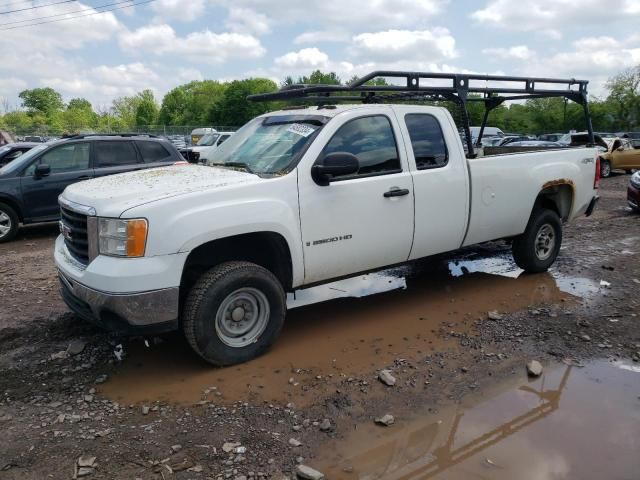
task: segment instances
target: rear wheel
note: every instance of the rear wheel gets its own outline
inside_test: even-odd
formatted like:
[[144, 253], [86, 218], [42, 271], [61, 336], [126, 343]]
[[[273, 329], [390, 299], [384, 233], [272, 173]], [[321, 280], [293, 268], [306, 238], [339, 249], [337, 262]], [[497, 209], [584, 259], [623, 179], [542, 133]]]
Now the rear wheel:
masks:
[[187, 296], [183, 312], [183, 330], [190, 345], [197, 354], [209, 363], [218, 366], [230, 365], [247, 361], [264, 353], [273, 343], [279, 334], [284, 322], [286, 311], [286, 295], [278, 279], [269, 271], [253, 263], [235, 261], [221, 264], [211, 269], [199, 278]]
[[14, 209], [4, 203], [0, 203], [0, 243], [7, 242], [13, 240], [17, 234], [19, 221], [18, 216]]
[[600, 174], [602, 178], [606, 178], [610, 176], [611, 174], [611, 166], [609, 161], [605, 160], [601, 160], [600, 169]]
[[514, 260], [519, 267], [530, 273], [537, 273], [546, 271], [554, 262], [559, 252], [562, 240], [562, 229], [561, 220], [556, 212], [546, 209], [537, 209], [532, 215], [524, 233], [514, 239], [512, 247]]

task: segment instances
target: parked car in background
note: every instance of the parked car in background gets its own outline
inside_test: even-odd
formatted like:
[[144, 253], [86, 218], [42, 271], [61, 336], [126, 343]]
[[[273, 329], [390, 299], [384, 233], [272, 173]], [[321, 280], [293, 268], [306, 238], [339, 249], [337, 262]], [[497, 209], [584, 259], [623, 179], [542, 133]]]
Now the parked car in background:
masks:
[[613, 169], [621, 169], [630, 174], [632, 170], [640, 168], [640, 150], [634, 148], [630, 139], [624, 139], [616, 138], [611, 142], [607, 152], [601, 154], [601, 176], [607, 178]]
[[543, 134], [538, 136], [537, 139], [541, 141], [556, 142], [562, 138], [564, 134], [562, 133], [552, 133], [550, 134]]
[[561, 148], [567, 146], [556, 142], [545, 141], [537, 140], [524, 140], [520, 141], [516, 141], [510, 142], [502, 146], [511, 147], [540, 147], [557, 148]]
[[21, 142], [17, 143], [13, 143], [5, 145], [0, 148], [0, 168], [6, 165], [12, 161], [18, 158], [26, 152], [40, 144], [33, 142]]
[[640, 171], [637, 171], [631, 176], [627, 191], [627, 198], [629, 206], [636, 211], [640, 213]]
[[193, 150], [199, 153], [199, 160], [203, 163], [211, 158], [211, 155], [218, 147], [232, 136], [234, 132], [218, 132], [218, 133], [206, 135], [201, 139], [195, 147], [192, 147]]
[[47, 138], [42, 136], [25, 136], [24, 138], [24, 142], [43, 143], [47, 142]]
[[502, 138], [502, 140], [495, 146], [504, 146], [509, 144], [512, 142], [517, 142], [528, 141], [532, 140], [528, 137], [530, 136], [522, 135], [517, 135], [512, 136], [506, 136]]
[[195, 145], [199, 142], [201, 138], [208, 134], [215, 133], [217, 131], [213, 128], [206, 127], [204, 128], [197, 128], [191, 131], [190, 142], [191, 145]]
[[621, 132], [616, 135], [620, 138], [626, 138], [631, 140], [633, 147], [637, 149], [640, 148], [640, 132]]
[[136, 135], [119, 134], [117, 135], [100, 135], [78, 136], [52, 143], [39, 144], [10, 163], [0, 169], [0, 243], [8, 241], [15, 237], [20, 223], [25, 224], [58, 220], [59, 216], [58, 197], [68, 185], [91, 178], [167, 165], [183, 160], [179, 153], [171, 143], [163, 139]]

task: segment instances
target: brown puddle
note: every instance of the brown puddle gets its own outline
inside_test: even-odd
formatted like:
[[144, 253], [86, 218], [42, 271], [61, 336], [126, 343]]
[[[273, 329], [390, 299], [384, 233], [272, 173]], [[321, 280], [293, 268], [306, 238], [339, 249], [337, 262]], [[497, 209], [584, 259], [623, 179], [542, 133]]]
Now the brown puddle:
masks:
[[[127, 357], [114, 376], [100, 391], [108, 397], [125, 404], [153, 401], [192, 404], [204, 399], [203, 390], [216, 387], [214, 400], [229, 402], [240, 400], [294, 401], [300, 405], [312, 403], [324, 389], [334, 388], [338, 380], [377, 370], [397, 357], [410, 358], [420, 354], [457, 348], [453, 339], [444, 339], [435, 333], [441, 328], [461, 332], [470, 329], [473, 322], [491, 310], [506, 312], [518, 311], [533, 305], [556, 303], [573, 297], [563, 292], [550, 274], [507, 276], [476, 272], [458, 276], [453, 263], [438, 263], [371, 274], [297, 292], [296, 299], [289, 298], [290, 311], [282, 334], [272, 349], [262, 357], [242, 365], [220, 369], [210, 367], [193, 354], [183, 341], [174, 338], [146, 349], [141, 342], [132, 342], [126, 346]], [[328, 302], [298, 306], [330, 298], [353, 296], [367, 298], [341, 298]], [[420, 267], [428, 272], [416, 275]]]
[[436, 414], [419, 415], [411, 411], [406, 417], [397, 411], [396, 423], [389, 427], [378, 427], [369, 422], [359, 426], [346, 439], [331, 442], [312, 465], [321, 470], [332, 480], [424, 479], [564, 480], [640, 479], [640, 368], [602, 361], [589, 364], [584, 368], [565, 366], [555, 368], [535, 381], [528, 381], [523, 375], [505, 391], [491, 398], [477, 399], [473, 405], [444, 407]]

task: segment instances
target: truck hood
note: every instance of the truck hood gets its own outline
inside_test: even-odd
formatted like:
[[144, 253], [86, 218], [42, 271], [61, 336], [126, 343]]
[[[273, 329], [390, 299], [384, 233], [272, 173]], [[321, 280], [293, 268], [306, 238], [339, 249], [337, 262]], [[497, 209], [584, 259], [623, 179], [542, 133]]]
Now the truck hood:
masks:
[[176, 165], [107, 176], [69, 185], [63, 193], [62, 197], [73, 202], [95, 208], [99, 216], [118, 216], [128, 209], [148, 203], [172, 197], [215, 188], [219, 188], [246, 183], [255, 183], [262, 180], [259, 176], [245, 172], [224, 168], [187, 164], [189, 165]]

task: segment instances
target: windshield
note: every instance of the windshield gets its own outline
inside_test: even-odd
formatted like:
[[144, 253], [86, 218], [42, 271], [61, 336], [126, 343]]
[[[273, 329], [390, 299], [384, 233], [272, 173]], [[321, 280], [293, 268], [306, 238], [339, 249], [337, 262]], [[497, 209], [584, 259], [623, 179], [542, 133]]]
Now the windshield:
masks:
[[216, 141], [219, 137], [219, 134], [208, 134], [204, 136], [197, 142], [196, 146], [210, 146], [214, 145]]
[[9, 163], [0, 169], [0, 175], [11, 173], [18, 171], [24, 166], [29, 163], [31, 159], [37, 155], [40, 152], [48, 148], [50, 145], [46, 144], [42, 144], [37, 146], [26, 152], [15, 160]]
[[255, 119], [247, 124], [216, 149], [207, 163], [210, 166], [235, 164], [230, 166], [246, 167], [251, 172], [259, 174], [274, 174], [288, 171], [300, 154], [309, 144], [329, 118], [316, 115], [284, 115]]

